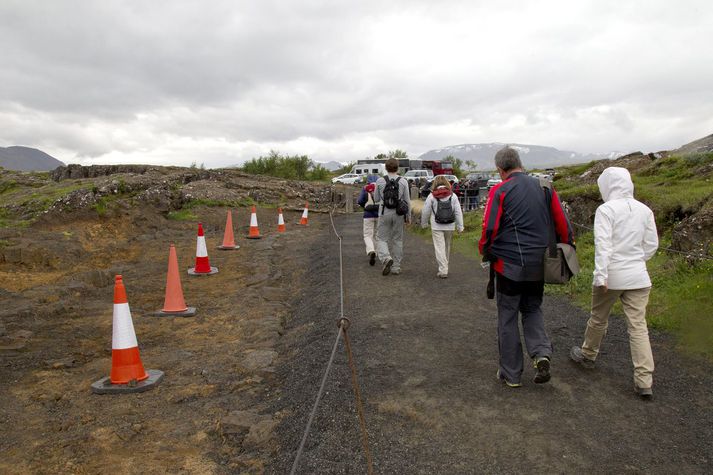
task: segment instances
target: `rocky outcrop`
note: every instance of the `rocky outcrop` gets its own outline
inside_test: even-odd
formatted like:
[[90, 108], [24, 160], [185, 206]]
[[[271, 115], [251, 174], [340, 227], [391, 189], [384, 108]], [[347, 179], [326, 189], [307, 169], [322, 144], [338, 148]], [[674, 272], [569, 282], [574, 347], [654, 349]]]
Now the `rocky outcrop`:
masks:
[[691, 253], [691, 256], [708, 256], [713, 257], [713, 199], [711, 199], [706, 206], [696, 213], [684, 219], [674, 226], [672, 234], [672, 247], [677, 250]]

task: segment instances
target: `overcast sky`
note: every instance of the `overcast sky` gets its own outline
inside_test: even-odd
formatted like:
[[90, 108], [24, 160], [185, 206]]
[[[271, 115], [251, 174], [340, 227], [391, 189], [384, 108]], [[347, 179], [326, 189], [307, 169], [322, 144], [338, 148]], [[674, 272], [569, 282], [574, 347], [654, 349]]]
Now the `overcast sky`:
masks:
[[581, 152], [596, 152], [670, 149], [713, 132], [713, 3], [709, 0], [478, 1], [266, 0], [157, 1], [101, 0], [68, 1], [0, 0], [0, 146], [23, 145], [39, 148], [68, 163], [154, 163], [188, 165], [192, 162], [212, 167], [236, 164], [274, 149], [288, 154], [306, 154], [319, 161], [350, 161], [400, 147], [412, 156], [447, 145], [484, 142], [509, 142], [544, 145]]

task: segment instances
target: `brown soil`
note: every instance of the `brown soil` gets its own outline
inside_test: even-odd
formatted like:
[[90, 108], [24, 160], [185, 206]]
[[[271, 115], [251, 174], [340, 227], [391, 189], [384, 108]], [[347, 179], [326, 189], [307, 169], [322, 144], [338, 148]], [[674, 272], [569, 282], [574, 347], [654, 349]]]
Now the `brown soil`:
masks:
[[[196, 223], [170, 221], [150, 209], [134, 208], [103, 219], [75, 214], [12, 234], [0, 268], [0, 381], [0, 423], [2, 427], [0, 473], [214, 473], [259, 472], [277, 448], [273, 429], [287, 412], [264, 412], [275, 386], [276, 345], [290, 312], [289, 300], [298, 293], [306, 262], [304, 251], [326, 219], [313, 214], [309, 228], [296, 226], [300, 213], [285, 213], [289, 232], [276, 235], [276, 210], [258, 209], [263, 240], [245, 240], [250, 211], [239, 208], [233, 217], [239, 250], [225, 253], [214, 248], [221, 243], [226, 210], [215, 208], [195, 208], [205, 226], [211, 264], [221, 272], [209, 277], [189, 278], [184, 269], [192, 266], [195, 250]], [[123, 273], [144, 367], [165, 371], [165, 380], [152, 391], [129, 395], [92, 395], [89, 384], [109, 374], [111, 355], [113, 274]], [[199, 309], [194, 318], [159, 318], [148, 315], [163, 305], [168, 244], [176, 243], [186, 303]]]

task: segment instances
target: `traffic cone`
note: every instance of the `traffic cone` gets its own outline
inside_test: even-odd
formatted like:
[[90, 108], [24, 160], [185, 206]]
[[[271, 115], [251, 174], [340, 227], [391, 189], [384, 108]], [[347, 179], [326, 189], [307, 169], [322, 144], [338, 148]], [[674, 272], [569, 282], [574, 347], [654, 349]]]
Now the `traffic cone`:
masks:
[[283, 216], [282, 209], [283, 208], [278, 208], [278, 223], [277, 230], [280, 234], [286, 231], [286, 228]]
[[218, 268], [210, 266], [202, 223], [198, 223], [198, 230], [196, 254], [195, 267], [188, 269], [188, 275], [210, 275], [218, 273]]
[[262, 237], [259, 232], [256, 211], [256, 207], [252, 205], [250, 224], [249, 233], [247, 237], [249, 239], [259, 239]]
[[224, 234], [223, 244], [216, 249], [225, 250], [234, 250], [239, 249], [240, 246], [235, 244], [234, 237], [232, 222], [232, 210], [228, 210], [225, 229]]
[[115, 278], [113, 316], [112, 363], [110, 375], [92, 384], [92, 391], [99, 394], [126, 392], [139, 392], [147, 390], [159, 383], [163, 377], [163, 372], [158, 370], [145, 370], [140, 357], [138, 346], [122, 276], [118, 274]]
[[184, 299], [178, 267], [177, 255], [174, 244], [170, 244], [168, 269], [167, 274], [164, 307], [153, 315], [159, 316], [182, 316], [187, 317], [196, 315], [196, 307], [187, 307]]
[[304, 210], [299, 224], [302, 225], [308, 225], [308, 204], [306, 201]]

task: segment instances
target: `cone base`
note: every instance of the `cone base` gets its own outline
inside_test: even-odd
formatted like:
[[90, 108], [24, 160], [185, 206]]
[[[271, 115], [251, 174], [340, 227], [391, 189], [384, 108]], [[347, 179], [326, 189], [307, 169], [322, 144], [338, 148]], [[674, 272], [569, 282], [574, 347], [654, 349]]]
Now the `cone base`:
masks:
[[95, 382], [91, 386], [92, 392], [95, 394], [110, 394], [137, 393], [147, 391], [159, 384], [163, 379], [164, 375], [164, 371], [150, 369], [147, 370], [148, 378], [144, 380], [131, 385], [129, 384], [112, 384], [109, 376], [103, 378]]
[[222, 250], [236, 250], [240, 248], [241, 247], [239, 245], [229, 246], [220, 245], [222, 246], [217, 246], [217, 249]]
[[248, 239], [260, 239], [264, 236], [260, 235], [254, 236], [249, 236], [249, 235], [245, 237]]
[[190, 317], [195, 316], [196, 312], [196, 307], [189, 307], [183, 311], [170, 311], [160, 310], [153, 313], [149, 314], [150, 316], [169, 317], [175, 316], [178, 317]]
[[215, 274], [219, 272], [217, 267], [212, 267], [211, 265], [211, 271], [209, 272], [195, 272], [195, 267], [187, 269], [187, 273], [192, 276], [198, 276], [211, 275]]

